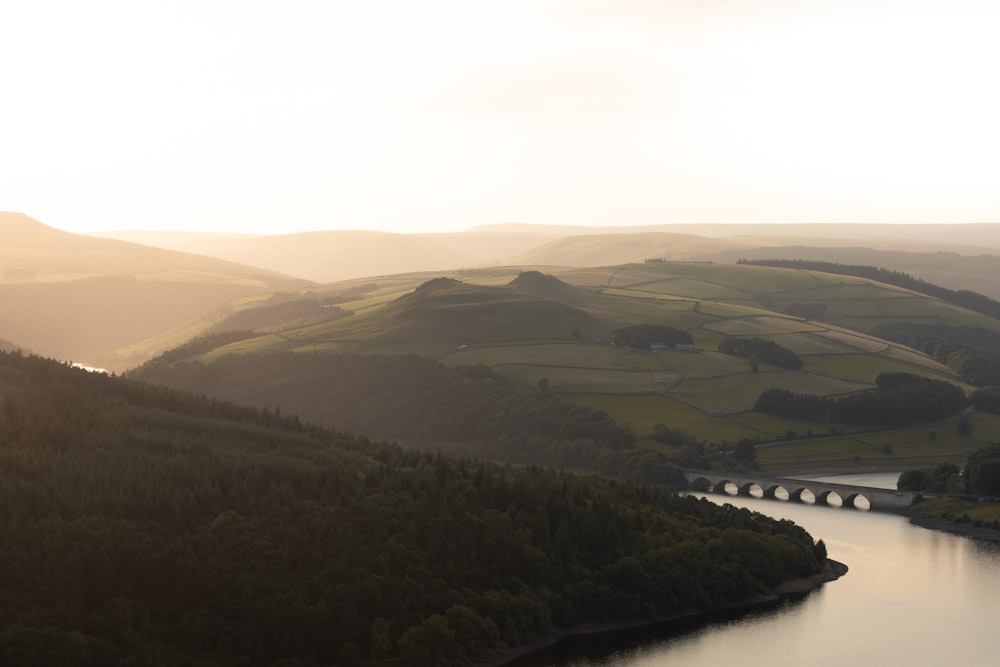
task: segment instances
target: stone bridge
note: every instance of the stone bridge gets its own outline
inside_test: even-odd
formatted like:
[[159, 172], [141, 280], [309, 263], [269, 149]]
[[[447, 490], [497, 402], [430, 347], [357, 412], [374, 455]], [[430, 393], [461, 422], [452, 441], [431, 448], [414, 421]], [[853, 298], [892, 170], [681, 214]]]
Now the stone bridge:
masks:
[[803, 494], [807, 491], [813, 495], [816, 504], [829, 505], [832, 496], [840, 497], [842, 507], [859, 507], [856, 501], [863, 497], [871, 510], [896, 510], [910, 506], [916, 494], [889, 489], [789, 478], [773, 477], [752, 473], [740, 473], [705, 471], [685, 469], [684, 473], [690, 487], [695, 490], [725, 493], [726, 484], [731, 483], [738, 489], [738, 495], [751, 496], [756, 487], [765, 498], [778, 498], [779, 490], [783, 490], [789, 501], [804, 502]]

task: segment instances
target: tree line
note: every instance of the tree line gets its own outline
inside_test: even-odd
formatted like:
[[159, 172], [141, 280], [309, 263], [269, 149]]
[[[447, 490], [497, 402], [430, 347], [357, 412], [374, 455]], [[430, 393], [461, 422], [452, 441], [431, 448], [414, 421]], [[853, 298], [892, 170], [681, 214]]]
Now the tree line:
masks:
[[971, 453], [963, 469], [953, 463], [946, 461], [927, 467], [905, 471], [900, 476], [896, 484], [899, 490], [937, 493], [968, 494], [995, 497], [1000, 496], [1000, 443], [993, 443]]
[[651, 350], [652, 345], [657, 344], [672, 346], [693, 344], [693, 338], [690, 332], [669, 326], [644, 323], [619, 329], [614, 332], [612, 339], [616, 346], [646, 350]]
[[35, 357], [0, 352], [0, 630], [0, 663], [24, 665], [360, 665], [364, 664], [463, 665], [484, 661], [565, 627], [591, 622], [656, 617], [725, 605], [767, 590], [784, 579], [816, 573], [825, 554], [801, 527], [741, 509], [672, 494], [663, 489], [527, 467], [515, 468], [424, 453], [311, 425], [273, 411], [248, 408], [118, 377], [93, 374]]
[[761, 393], [753, 407], [757, 411], [792, 419], [870, 426], [902, 426], [951, 417], [969, 404], [963, 389], [952, 384], [907, 373], [882, 373], [875, 379], [877, 389], [851, 393], [842, 396], [830, 397], [799, 393], [777, 388], [770, 388]]
[[964, 381], [975, 386], [1000, 385], [1000, 331], [983, 327], [899, 322], [881, 323], [872, 329], [871, 333], [887, 340], [901, 343], [926, 354], [956, 371]]
[[729, 337], [720, 342], [718, 351], [727, 354], [739, 356], [746, 358], [755, 358], [769, 364], [790, 370], [799, 370], [804, 367], [802, 359], [790, 349], [784, 347], [773, 341], [755, 337], [751, 338]]

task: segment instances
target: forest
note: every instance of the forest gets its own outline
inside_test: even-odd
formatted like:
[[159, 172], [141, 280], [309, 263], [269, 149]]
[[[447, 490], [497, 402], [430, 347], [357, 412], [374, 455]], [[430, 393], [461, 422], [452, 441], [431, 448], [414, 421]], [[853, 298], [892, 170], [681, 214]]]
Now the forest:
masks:
[[797, 393], [785, 389], [771, 388], [761, 393], [754, 406], [755, 410], [788, 418], [868, 426], [905, 426], [953, 416], [968, 405], [968, 399], [961, 388], [943, 381], [933, 380], [907, 373], [882, 373], [875, 380], [878, 389], [851, 393], [842, 396], [828, 397]]
[[374, 437], [404, 441], [422, 447], [481, 459], [582, 470], [634, 481], [661, 483], [683, 483], [683, 476], [666, 453], [635, 446], [633, 432], [615, 422], [607, 413], [577, 404], [570, 404], [547, 392], [545, 383], [533, 388], [517, 387], [483, 364], [453, 367], [415, 354], [383, 355], [267, 352], [251, 356], [229, 355], [208, 363], [175, 361], [176, 352], [153, 360], [133, 373], [132, 377], [201, 394], [214, 395], [238, 402], [299, 415], [304, 420]]
[[664, 618], [681, 611], [719, 607], [766, 591], [782, 580], [818, 572], [825, 556], [823, 545], [791, 522], [675, 494], [665, 489], [529, 467], [510, 467], [419, 452], [307, 424], [273, 411], [238, 406], [116, 376], [90, 373], [35, 356], [0, 352], [0, 663], [15, 665], [465, 665], [489, 659], [565, 627], [612, 620]]

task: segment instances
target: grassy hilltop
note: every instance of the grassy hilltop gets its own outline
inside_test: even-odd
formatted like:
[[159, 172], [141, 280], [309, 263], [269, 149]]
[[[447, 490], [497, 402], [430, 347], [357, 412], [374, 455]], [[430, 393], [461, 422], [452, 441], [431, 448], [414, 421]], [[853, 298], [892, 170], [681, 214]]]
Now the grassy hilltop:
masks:
[[[137, 375], [264, 406], [306, 406], [296, 399], [296, 381], [272, 355], [267, 377], [245, 382], [237, 368], [266, 353], [385, 355], [415, 354], [452, 368], [482, 366], [520, 388], [540, 390], [563, 401], [608, 413], [617, 423], [632, 430], [640, 447], [671, 453], [673, 447], [653, 438], [658, 423], [703, 441], [732, 444], [745, 439], [768, 446], [758, 448], [758, 461], [772, 467], [851, 465], [899, 466], [947, 457], [956, 458], [1000, 434], [1000, 424], [989, 414], [972, 415], [974, 437], [956, 435], [954, 421], [875, 431], [856, 426], [792, 420], [759, 413], [752, 408], [762, 390], [773, 388], [831, 397], [874, 388], [878, 374], [903, 372], [949, 382], [971, 391], [949, 367], [901, 345], [862, 332], [883, 323], [942, 323], [1000, 329], [998, 320], [914, 292], [860, 278], [793, 269], [699, 263], [648, 263], [599, 268], [523, 271], [519, 268], [498, 268], [440, 274], [413, 274], [311, 287], [311, 299], [337, 294], [337, 308], [353, 314], [304, 327], [275, 328], [216, 346], [207, 341], [189, 352], [150, 362]], [[692, 348], [637, 351], [609, 345], [615, 331], [647, 322], [689, 331], [694, 343]], [[309, 385], [310, 403], [301, 417], [340, 427], [353, 399], [360, 405], [373, 397], [340, 392], [337, 386], [351, 384], [351, 377], [329, 377], [324, 386]], [[804, 367], [795, 371], [718, 352], [719, 342], [731, 337], [768, 339], [799, 356]], [[324, 406], [323, 391], [339, 396], [339, 410]], [[225, 359], [226, 373], [205, 373]], [[240, 307], [251, 308], [262, 303], [247, 301]], [[813, 320], [794, 313], [814, 314]]]

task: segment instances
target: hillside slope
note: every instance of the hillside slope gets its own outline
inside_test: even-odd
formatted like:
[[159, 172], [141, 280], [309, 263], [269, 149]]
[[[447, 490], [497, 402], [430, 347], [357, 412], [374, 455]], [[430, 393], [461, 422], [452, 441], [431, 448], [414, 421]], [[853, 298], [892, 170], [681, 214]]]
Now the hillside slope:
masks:
[[767, 597], [780, 582], [821, 572], [826, 549], [795, 524], [657, 489], [532, 469], [517, 469], [417, 453], [301, 424], [296, 420], [67, 367], [50, 360], [0, 353], [0, 526], [0, 655], [6, 665], [165, 665], [390, 664], [445, 667], [477, 664], [566, 629], [587, 623], [650, 620]]
[[0, 286], [0, 336], [42, 355], [120, 370], [145, 359], [116, 356], [115, 350], [159, 333], [193, 319], [233, 298], [308, 285], [306, 281], [266, 270], [202, 256], [63, 232], [20, 214], [0, 213], [0, 256], [4, 260]]
[[[457, 401], [425, 406], [421, 398], [435, 394], [435, 385], [406, 384], [380, 367], [363, 370], [363, 361], [354, 362], [352, 375], [331, 370], [312, 382], [286, 354], [371, 355], [418, 354], [451, 368], [481, 367], [520, 388], [540, 390], [571, 403], [610, 414], [618, 424], [629, 427], [642, 446], [660, 450], [658, 423], [724, 449], [741, 440], [771, 444], [791, 434], [851, 434], [825, 452], [830, 458], [890, 465], [892, 457], [866, 441], [865, 426], [798, 421], [759, 413], [753, 408], [760, 393], [772, 388], [827, 397], [874, 390], [880, 373], [910, 373], [972, 389], [950, 368], [908, 348], [861, 332], [886, 322], [942, 322], [1000, 329], [1000, 321], [906, 290], [850, 276], [746, 265], [652, 263], [563, 271], [555, 275], [503, 268], [424, 280], [427, 274], [384, 286], [377, 283], [340, 305], [356, 314], [332, 322], [197, 346], [188, 354], [149, 364], [138, 372], [140, 377], [260, 406], [282, 406], [318, 422], [395, 438], [436, 442], [456, 439], [452, 433], [424, 429], [421, 419], [447, 420]], [[691, 336], [694, 344], [641, 351], [611, 345], [618, 330], [643, 324], [678, 329]], [[732, 339], [771, 341], [802, 360], [793, 370], [719, 351], [721, 342]], [[934, 442], [939, 451], [971, 446], [942, 436]], [[385, 378], [377, 387], [357, 380], [358, 376]], [[912, 457], [925, 456], [921, 443], [912, 442]], [[792, 312], [815, 311], [812, 320]], [[254, 369], [260, 364], [268, 370], [263, 376]], [[398, 421], [403, 430], [387, 428]], [[415, 375], [431, 378], [437, 371]]]

